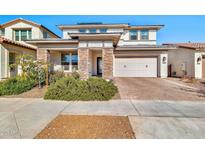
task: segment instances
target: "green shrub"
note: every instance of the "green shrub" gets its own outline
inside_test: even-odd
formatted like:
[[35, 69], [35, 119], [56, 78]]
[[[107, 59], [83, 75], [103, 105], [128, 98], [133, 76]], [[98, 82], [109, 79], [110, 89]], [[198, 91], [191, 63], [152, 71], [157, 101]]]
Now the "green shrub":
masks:
[[72, 72], [71, 75], [73, 77], [76, 79], [79, 79], [80, 78], [80, 74], [79, 73], [75, 71], [76, 72]]
[[65, 75], [63, 71], [53, 71], [55, 72], [51, 72], [49, 75], [49, 81], [50, 85], [52, 83], [54, 83], [58, 80], [64, 77], [65, 77]]
[[50, 85], [44, 97], [46, 99], [65, 100], [69, 101], [74, 100], [81, 100], [85, 101], [92, 100], [108, 100], [112, 98], [115, 94], [117, 91], [117, 87], [111, 82], [107, 82], [106, 80], [99, 78], [91, 78], [86, 81], [78, 79], [73, 78], [75, 77], [69, 76], [71, 77], [66, 77], [59, 80], [57, 82]]
[[22, 93], [27, 91], [33, 88], [36, 84], [37, 83], [33, 80], [29, 79], [24, 79], [20, 77], [16, 76], [18, 77], [13, 77], [8, 79], [4, 81], [1, 81], [0, 84], [0, 96], [7, 95], [13, 95]]

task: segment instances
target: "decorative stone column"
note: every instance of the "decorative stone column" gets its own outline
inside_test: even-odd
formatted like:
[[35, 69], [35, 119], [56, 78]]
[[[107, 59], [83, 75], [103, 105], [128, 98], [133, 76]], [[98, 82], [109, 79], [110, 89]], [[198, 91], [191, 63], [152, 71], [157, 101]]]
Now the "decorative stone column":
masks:
[[102, 77], [105, 79], [112, 79], [113, 77], [113, 48], [103, 48], [102, 51], [103, 69], [102, 72]]
[[85, 79], [84, 80], [88, 79], [89, 75], [89, 53], [90, 55], [89, 49], [85, 48], [79, 48], [78, 51], [78, 68], [81, 79]]
[[43, 49], [39, 48], [37, 50], [37, 60], [44, 62], [49, 62], [50, 58], [50, 54], [47, 49]]

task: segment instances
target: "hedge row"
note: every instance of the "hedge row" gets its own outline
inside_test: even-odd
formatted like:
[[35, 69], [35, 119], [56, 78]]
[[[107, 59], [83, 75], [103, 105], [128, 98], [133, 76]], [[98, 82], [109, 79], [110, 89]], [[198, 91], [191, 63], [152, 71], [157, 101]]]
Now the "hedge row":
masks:
[[65, 100], [69, 101], [74, 100], [81, 100], [85, 101], [92, 100], [108, 100], [112, 98], [117, 92], [117, 87], [112, 83], [100, 78], [95, 78], [95, 77], [87, 79], [86, 81], [78, 79], [79, 78], [69, 77], [65, 77], [50, 85], [44, 97], [46, 99]]

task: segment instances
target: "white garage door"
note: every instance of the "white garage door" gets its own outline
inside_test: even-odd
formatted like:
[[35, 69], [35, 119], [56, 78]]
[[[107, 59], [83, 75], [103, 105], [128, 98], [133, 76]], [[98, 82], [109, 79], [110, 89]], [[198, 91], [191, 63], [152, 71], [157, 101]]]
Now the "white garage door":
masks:
[[157, 58], [115, 58], [115, 76], [118, 77], [157, 77]]

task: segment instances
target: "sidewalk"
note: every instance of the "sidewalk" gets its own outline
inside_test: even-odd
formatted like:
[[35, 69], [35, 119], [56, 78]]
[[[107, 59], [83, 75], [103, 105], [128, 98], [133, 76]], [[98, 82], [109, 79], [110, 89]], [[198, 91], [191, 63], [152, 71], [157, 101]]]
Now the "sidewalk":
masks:
[[126, 100], [117, 100], [98, 102], [100, 101], [84, 102], [76, 102], [54, 101], [40, 99], [10, 98], [0, 98], [0, 138], [34, 138], [41, 130], [57, 116], [60, 114], [67, 115], [113, 115], [128, 116], [133, 129], [136, 135], [136, 138], [205, 138], [205, 102], [173, 101], [148, 101]]

